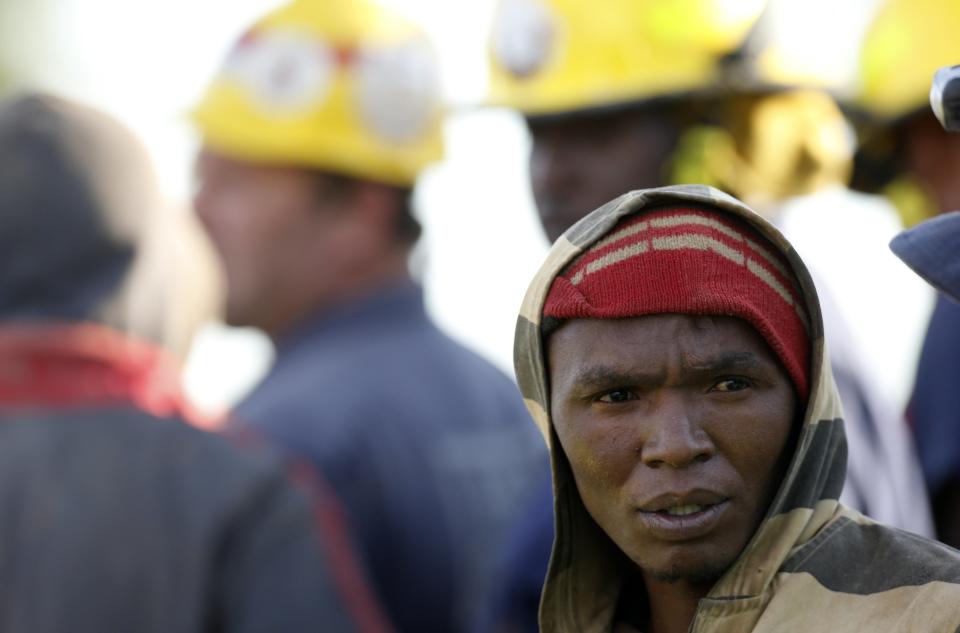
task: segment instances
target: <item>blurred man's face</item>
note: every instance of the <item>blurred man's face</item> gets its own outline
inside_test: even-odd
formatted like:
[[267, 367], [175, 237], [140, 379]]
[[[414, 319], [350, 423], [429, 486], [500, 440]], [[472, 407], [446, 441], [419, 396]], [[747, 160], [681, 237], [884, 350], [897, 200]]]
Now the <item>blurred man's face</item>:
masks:
[[272, 334], [291, 319], [306, 295], [321, 297], [335, 282], [345, 246], [341, 228], [345, 214], [321, 194], [318, 176], [304, 169], [262, 165], [233, 160], [209, 151], [202, 151], [197, 163], [198, 188], [195, 195], [195, 209], [221, 258], [227, 282], [226, 320], [229, 324], [257, 326]]
[[552, 417], [562, 448], [570, 463], [581, 498], [592, 517], [621, 550], [649, 577], [662, 581], [713, 582], [735, 561], [761, 522], [782, 479], [793, 448], [791, 439], [796, 405], [792, 384], [771, 350], [753, 328], [737, 318], [664, 314], [637, 318], [570, 321], [550, 336], [548, 345]]
[[675, 125], [668, 117], [651, 110], [634, 109], [615, 113], [574, 115], [553, 119], [527, 119], [533, 145], [530, 161], [532, 187], [541, 222], [549, 239], [553, 242], [568, 228], [592, 210], [628, 191], [665, 185], [665, 176], [678, 136]]
[[960, 210], [960, 134], [949, 134], [944, 130], [931, 112], [925, 110], [904, 123], [905, 160], [908, 168], [921, 183], [925, 186], [936, 202], [941, 212]]

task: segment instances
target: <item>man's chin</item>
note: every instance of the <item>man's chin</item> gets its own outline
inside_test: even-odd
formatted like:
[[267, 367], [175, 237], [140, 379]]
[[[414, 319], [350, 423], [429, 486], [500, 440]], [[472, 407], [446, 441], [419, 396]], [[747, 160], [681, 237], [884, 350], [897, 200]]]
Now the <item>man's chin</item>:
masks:
[[685, 560], [674, 560], [658, 565], [640, 565], [646, 575], [660, 582], [667, 583], [682, 583], [698, 585], [713, 585], [729, 568], [734, 561], [724, 561], [708, 560], [700, 556], [695, 558], [689, 558]]

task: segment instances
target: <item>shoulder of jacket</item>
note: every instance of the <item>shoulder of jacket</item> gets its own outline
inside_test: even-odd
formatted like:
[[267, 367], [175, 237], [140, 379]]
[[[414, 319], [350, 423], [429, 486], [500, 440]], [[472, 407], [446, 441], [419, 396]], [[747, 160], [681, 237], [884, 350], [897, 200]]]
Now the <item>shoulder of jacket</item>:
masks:
[[794, 573], [805, 572], [811, 574], [822, 585], [831, 590], [862, 595], [868, 595], [907, 586], [921, 586], [933, 583], [953, 586], [948, 590], [960, 599], [960, 552], [946, 545], [906, 531], [884, 525], [851, 511], [846, 511], [835, 518], [815, 537], [794, 551], [781, 568], [782, 572]]

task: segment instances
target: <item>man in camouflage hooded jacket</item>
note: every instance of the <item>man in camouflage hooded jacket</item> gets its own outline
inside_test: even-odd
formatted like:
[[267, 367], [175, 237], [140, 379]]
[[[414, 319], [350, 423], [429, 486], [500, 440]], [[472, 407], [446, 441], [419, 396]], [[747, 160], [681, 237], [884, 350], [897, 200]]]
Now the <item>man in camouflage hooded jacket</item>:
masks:
[[520, 386], [530, 411], [551, 446], [555, 497], [556, 538], [541, 604], [540, 623], [544, 633], [806, 631], [960, 631], [960, 553], [941, 544], [876, 523], [838, 503], [847, 464], [842, 412], [827, 358], [818, 298], [806, 268], [776, 229], [737, 200], [704, 186], [679, 186], [628, 193], [588, 215], [557, 241], [527, 293], [517, 325], [515, 361]]

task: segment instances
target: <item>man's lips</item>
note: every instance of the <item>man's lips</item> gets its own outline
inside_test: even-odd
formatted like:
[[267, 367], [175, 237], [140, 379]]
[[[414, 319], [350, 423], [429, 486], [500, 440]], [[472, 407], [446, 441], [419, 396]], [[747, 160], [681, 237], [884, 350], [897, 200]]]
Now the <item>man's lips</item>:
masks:
[[705, 490], [695, 490], [682, 493], [665, 493], [639, 505], [637, 515], [640, 521], [650, 533], [659, 538], [670, 541], [683, 541], [702, 537], [714, 529], [729, 506], [729, 497], [718, 492]]
[[703, 489], [696, 489], [691, 491], [679, 492], [669, 492], [661, 494], [653, 498], [638, 504], [638, 509], [644, 512], [664, 512], [669, 509], [684, 506], [709, 506], [718, 504], [730, 498], [719, 492]]

